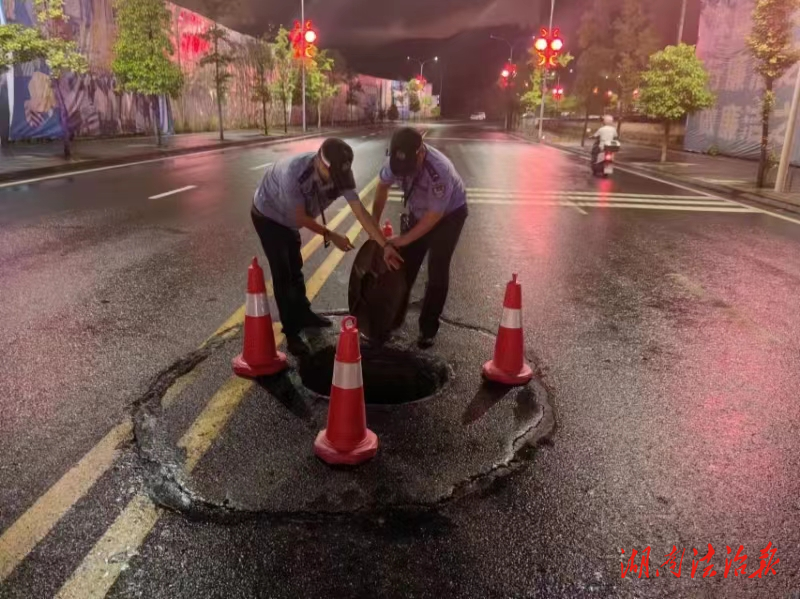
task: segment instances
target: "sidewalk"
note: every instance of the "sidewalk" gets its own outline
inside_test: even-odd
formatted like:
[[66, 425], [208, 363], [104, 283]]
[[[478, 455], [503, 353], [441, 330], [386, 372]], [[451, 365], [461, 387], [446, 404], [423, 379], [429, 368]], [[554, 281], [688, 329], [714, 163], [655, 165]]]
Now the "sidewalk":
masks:
[[[794, 167], [790, 169], [787, 187], [790, 191], [785, 193], [776, 193], [769, 188], [758, 189], [755, 185], [758, 166], [757, 161], [720, 156], [713, 156], [677, 150], [668, 150], [667, 162], [660, 163], [661, 148], [628, 144], [623, 143], [618, 156], [618, 163], [622, 166], [655, 175], [670, 181], [687, 184], [713, 192], [767, 206], [800, 214], [800, 168]], [[591, 148], [591, 141], [587, 140], [586, 147], [581, 147], [579, 140], [562, 139], [549, 141], [554, 145], [570, 151], [588, 155]]]
[[[162, 147], [157, 147], [155, 137], [149, 136], [135, 136], [103, 139], [79, 140], [72, 144], [72, 160], [66, 161], [63, 157], [63, 145], [60, 140], [38, 143], [13, 143], [0, 149], [0, 181], [10, 181], [76, 170], [121, 164], [134, 161], [233, 147], [252, 145], [274, 142], [303, 135], [300, 127], [290, 127], [286, 135], [281, 128], [272, 129], [268, 137], [258, 130], [237, 130], [225, 131], [225, 142], [219, 142], [219, 132], [208, 132], [172, 135], [162, 139]], [[321, 131], [310, 127], [305, 136], [315, 136], [335, 130], [323, 127]]]

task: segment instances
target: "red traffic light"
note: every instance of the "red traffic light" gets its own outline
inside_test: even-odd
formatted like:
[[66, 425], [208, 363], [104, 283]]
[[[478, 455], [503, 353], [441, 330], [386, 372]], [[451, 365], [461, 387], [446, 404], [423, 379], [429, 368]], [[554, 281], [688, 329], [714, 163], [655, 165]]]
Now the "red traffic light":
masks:
[[559, 54], [563, 49], [565, 44], [563, 40], [560, 36], [560, 31], [557, 27], [551, 31], [545, 28], [541, 28], [540, 35], [534, 40], [534, 48], [538, 54], [539, 60], [538, 66], [543, 67], [546, 69], [558, 67], [556, 59]]
[[510, 75], [510, 71], [508, 69], [504, 69], [501, 71], [501, 75], [502, 77], [507, 79]]
[[316, 42], [317, 38], [317, 33], [313, 30], [307, 30], [304, 35], [306, 43], [310, 44], [314, 44]]

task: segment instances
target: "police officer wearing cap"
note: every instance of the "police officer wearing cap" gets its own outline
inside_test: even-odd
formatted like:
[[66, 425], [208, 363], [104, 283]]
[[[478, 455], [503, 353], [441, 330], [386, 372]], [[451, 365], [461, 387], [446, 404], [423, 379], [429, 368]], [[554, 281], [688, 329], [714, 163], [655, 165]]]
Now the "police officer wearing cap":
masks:
[[[387, 242], [381, 231], [362, 203], [357, 193], [352, 167], [354, 155], [351, 147], [340, 138], [328, 138], [318, 151], [281, 159], [268, 167], [255, 194], [251, 214], [253, 223], [269, 263], [274, 293], [289, 351], [293, 353], [302, 353], [307, 348], [298, 335], [304, 328], [331, 327], [331, 320], [312, 312], [307, 296], [302, 268], [300, 228], [306, 228], [324, 237], [326, 247], [331, 243], [344, 252], [354, 248], [349, 238], [327, 228], [324, 211], [339, 197], [344, 196], [353, 212], [368, 234], [384, 248], [384, 258], [390, 267], [397, 268], [402, 261], [395, 247]], [[321, 215], [322, 224], [316, 221]]]
[[423, 348], [431, 347], [438, 331], [449, 288], [449, 272], [452, 257], [468, 214], [465, 186], [451, 161], [440, 151], [423, 143], [422, 134], [411, 128], [401, 128], [394, 133], [390, 144], [389, 157], [381, 171], [375, 198], [374, 216], [379, 223], [391, 185], [397, 185], [403, 190], [405, 211], [401, 218], [401, 235], [391, 239], [391, 243], [399, 248], [406, 267], [408, 290], [412, 288], [424, 259], [428, 255], [428, 279], [419, 320], [420, 337], [418, 343]]

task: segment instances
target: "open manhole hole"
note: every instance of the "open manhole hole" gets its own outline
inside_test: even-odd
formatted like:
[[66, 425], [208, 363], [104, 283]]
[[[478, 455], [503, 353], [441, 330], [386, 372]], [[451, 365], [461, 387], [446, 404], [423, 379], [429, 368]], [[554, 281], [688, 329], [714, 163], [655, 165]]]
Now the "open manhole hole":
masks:
[[[366, 404], [379, 405], [396, 405], [413, 402], [435, 395], [447, 381], [450, 373], [444, 361], [419, 353], [384, 346], [379, 348], [362, 347], [362, 372]], [[322, 396], [329, 396], [332, 382], [336, 348], [330, 345], [303, 357], [300, 362], [299, 373], [305, 387]]]

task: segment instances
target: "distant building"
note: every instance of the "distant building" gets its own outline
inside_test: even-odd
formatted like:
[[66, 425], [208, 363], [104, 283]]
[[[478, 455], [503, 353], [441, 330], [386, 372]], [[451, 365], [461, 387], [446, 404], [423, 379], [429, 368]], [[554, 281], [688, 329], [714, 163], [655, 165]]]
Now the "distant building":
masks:
[[[759, 154], [761, 131], [761, 99], [763, 80], [755, 71], [753, 59], [745, 43], [752, 27], [752, 16], [755, 0], [702, 0], [697, 54], [711, 74], [711, 87], [717, 97], [716, 106], [689, 117], [685, 140], [686, 149], [703, 153], [713, 149], [727, 155], [756, 158]], [[785, 135], [787, 119], [797, 72], [795, 67], [775, 84], [776, 106], [771, 120], [770, 141], [775, 151], [779, 152]], [[800, 136], [796, 136], [792, 162], [800, 163]], [[796, 36], [800, 41], [800, 30]]]

